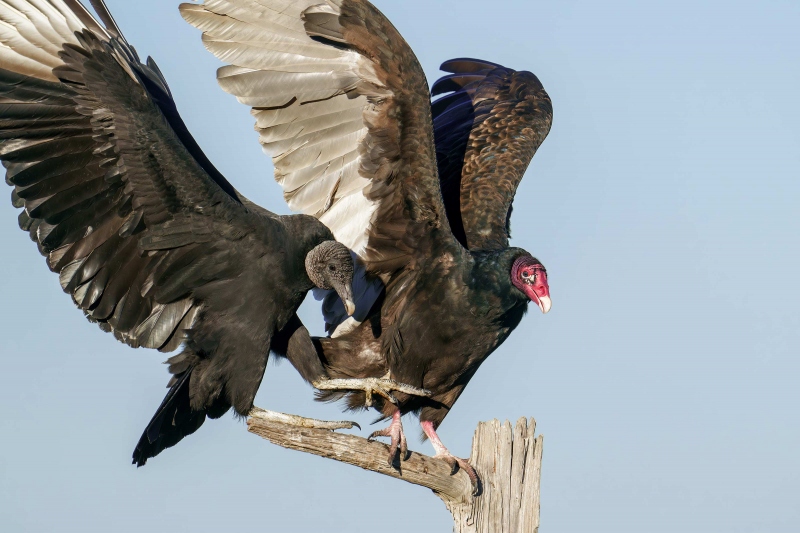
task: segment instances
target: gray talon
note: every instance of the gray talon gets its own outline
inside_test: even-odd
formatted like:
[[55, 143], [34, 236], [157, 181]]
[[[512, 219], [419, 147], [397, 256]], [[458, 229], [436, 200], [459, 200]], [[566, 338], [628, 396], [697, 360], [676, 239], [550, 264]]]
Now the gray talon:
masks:
[[451, 475], [455, 475], [459, 469], [463, 470], [469, 477], [473, 491], [473, 496], [477, 496], [480, 490], [479, 478], [474, 468], [467, 460], [450, 455], [437, 455], [433, 457], [442, 460], [451, 467]]
[[457, 473], [459, 466], [457, 462], [454, 457], [442, 457], [442, 459], [451, 469], [450, 476], [455, 475], [455, 473]]
[[351, 429], [355, 427], [361, 430], [360, 425], [353, 421], [325, 421], [302, 417], [297, 415], [286, 414], [262, 409], [258, 407], [253, 407], [249, 414], [250, 417], [262, 419], [305, 428], [322, 429], [333, 431], [340, 429]]
[[319, 390], [336, 390], [340, 391], [344, 390], [361, 391], [365, 392], [365, 407], [372, 407], [373, 403], [373, 396], [376, 394], [384, 398], [388, 401], [395, 405], [399, 402], [392, 392], [393, 391], [415, 396], [430, 397], [432, 393], [427, 390], [415, 387], [386, 378], [353, 378], [351, 379], [328, 379], [315, 381], [312, 385]]

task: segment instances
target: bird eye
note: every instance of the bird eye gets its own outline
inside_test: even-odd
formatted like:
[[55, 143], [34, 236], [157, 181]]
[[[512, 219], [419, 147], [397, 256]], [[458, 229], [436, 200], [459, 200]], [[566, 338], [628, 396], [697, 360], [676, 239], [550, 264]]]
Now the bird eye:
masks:
[[523, 279], [529, 279], [531, 275], [530, 272], [526, 271], [523, 271], [522, 274]]
[[328, 268], [329, 271], [334, 272], [336, 269], [337, 268], [333, 265], [329, 265]]

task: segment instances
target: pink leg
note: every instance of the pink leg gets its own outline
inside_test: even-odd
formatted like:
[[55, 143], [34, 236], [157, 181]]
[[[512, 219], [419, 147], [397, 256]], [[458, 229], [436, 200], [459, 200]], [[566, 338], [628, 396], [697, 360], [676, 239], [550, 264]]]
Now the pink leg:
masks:
[[380, 436], [389, 437], [391, 441], [389, 448], [388, 464], [392, 466], [399, 450], [401, 460], [406, 460], [408, 457], [408, 452], [407, 441], [403, 429], [401, 419], [401, 414], [398, 409], [393, 415], [391, 424], [387, 428], [373, 432], [368, 438], [368, 441]]
[[453, 456], [449, 450], [442, 443], [435, 430], [431, 421], [422, 421], [420, 424], [424, 433], [428, 437], [436, 452], [434, 457], [445, 461], [451, 468], [451, 474], [455, 474], [460, 467], [467, 474], [472, 484], [473, 490], [473, 494], [477, 495], [479, 491], [479, 481], [478, 476], [474, 468], [464, 459]]

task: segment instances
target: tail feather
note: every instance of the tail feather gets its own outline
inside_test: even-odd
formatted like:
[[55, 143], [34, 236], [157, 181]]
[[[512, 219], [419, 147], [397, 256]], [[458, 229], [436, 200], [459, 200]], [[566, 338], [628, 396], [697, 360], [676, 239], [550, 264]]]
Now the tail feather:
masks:
[[190, 379], [194, 366], [180, 375], [176, 376], [177, 380], [172, 386], [142, 435], [133, 453], [133, 463], [140, 467], [144, 465], [148, 459], [154, 457], [165, 449], [173, 446], [186, 436], [192, 434], [204, 423], [206, 416], [206, 410], [195, 411], [190, 407]]

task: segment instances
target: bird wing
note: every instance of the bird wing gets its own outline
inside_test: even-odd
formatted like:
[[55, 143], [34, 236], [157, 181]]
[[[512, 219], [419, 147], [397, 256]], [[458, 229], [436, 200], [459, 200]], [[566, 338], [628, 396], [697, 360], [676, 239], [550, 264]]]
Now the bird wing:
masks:
[[437, 238], [458, 245], [449, 230], [438, 184], [427, 81], [418, 61], [401, 35], [376, 8], [364, 0], [208, 0], [201, 5], [181, 4], [180, 11], [188, 22], [202, 31], [204, 46], [227, 65], [216, 73], [220, 86], [252, 109], [263, 150], [273, 157], [275, 176], [291, 209], [317, 217], [331, 229], [338, 240], [356, 252], [370, 273], [390, 273], [410, 263], [415, 253], [426, 254], [426, 246]]
[[433, 102], [432, 109], [439, 174], [446, 211], [454, 236], [467, 248], [473, 250], [506, 249], [510, 237], [509, 220], [516, 190], [534, 154], [549, 132], [552, 120], [552, 102], [537, 77], [530, 72], [513, 70], [496, 64], [474, 59], [455, 59], [443, 63], [441, 69], [452, 74], [443, 77], [434, 84], [431, 91], [434, 96], [449, 93]]
[[77, 0], [5, 0], [0, 3], [0, 157], [6, 169], [6, 182], [13, 186], [12, 202], [23, 210], [19, 216], [20, 228], [29, 231], [52, 271], [59, 273], [61, 286], [92, 321], [127, 344], [171, 351], [179, 346], [201, 308], [192, 293], [199, 287], [238, 275], [247, 259], [241, 250], [256, 253], [257, 243], [236, 244], [253, 237], [242, 228], [268, 216], [254, 214], [201, 152], [178, 115], [168, 87], [154, 63], [141, 64], [134, 50], [122, 38], [100, 0], [93, 0], [107, 27], [101, 27]]

